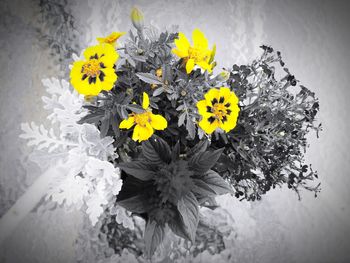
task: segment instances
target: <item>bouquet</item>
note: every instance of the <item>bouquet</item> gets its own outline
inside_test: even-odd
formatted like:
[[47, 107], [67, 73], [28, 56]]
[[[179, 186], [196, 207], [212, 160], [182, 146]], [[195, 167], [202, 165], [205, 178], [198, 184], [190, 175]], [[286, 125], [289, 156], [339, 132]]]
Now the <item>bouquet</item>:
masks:
[[[99, 225], [99, 233], [104, 233], [106, 241], [115, 254], [131, 253], [138, 257], [152, 258], [159, 246], [166, 246], [168, 236], [181, 240], [179, 244], [195, 254], [210, 248], [212, 254], [221, 252], [225, 245], [222, 240], [230, 231], [223, 230], [219, 222], [209, 223], [209, 211], [216, 211], [220, 208], [215, 198], [219, 195], [230, 194], [242, 200], [255, 201], [277, 186], [286, 185], [300, 196], [300, 189], [312, 190], [316, 195], [320, 190], [320, 183], [312, 184], [318, 174], [304, 161], [304, 153], [308, 145], [306, 135], [313, 130], [318, 135], [322, 125], [315, 123], [320, 104], [312, 91], [301, 85], [285, 66], [280, 53], [269, 46], [262, 45], [261, 56], [248, 65], [234, 65], [227, 69], [218, 70], [215, 58], [216, 47], [199, 28], [192, 31], [192, 40], [183, 33], [172, 29], [159, 34], [155, 28], [145, 25], [142, 13], [136, 7], [131, 14], [134, 30], [130, 30], [127, 37], [124, 32], [114, 32], [106, 37], [97, 38], [98, 44], [86, 48], [80, 57], [75, 54], [70, 73], [70, 83], [55, 79], [43, 80], [50, 97], [43, 97], [45, 108], [52, 112], [49, 117], [53, 124], [58, 126], [59, 136], [52, 128], [48, 130], [42, 126], [23, 124], [23, 137], [40, 150], [33, 158], [42, 165], [59, 164], [66, 171], [50, 185], [46, 198], [61, 205], [74, 206], [84, 209], [93, 225]], [[124, 45], [117, 43], [124, 39]]]

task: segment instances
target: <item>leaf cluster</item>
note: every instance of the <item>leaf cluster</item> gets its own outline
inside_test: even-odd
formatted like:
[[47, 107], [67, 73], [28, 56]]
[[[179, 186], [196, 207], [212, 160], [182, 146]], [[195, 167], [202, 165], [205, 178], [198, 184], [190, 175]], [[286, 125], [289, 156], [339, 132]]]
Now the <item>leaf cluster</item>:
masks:
[[298, 85], [299, 81], [292, 75], [282, 59], [280, 52], [274, 51], [271, 47], [263, 46], [264, 51], [262, 56], [250, 65], [233, 65], [228, 83], [232, 90], [239, 96], [241, 103], [241, 111], [236, 128], [224, 136], [219, 137], [211, 143], [217, 147], [225, 147], [225, 151], [216, 167], [217, 171], [230, 181], [234, 187], [237, 197], [253, 201], [258, 199], [271, 189], [284, 184], [299, 194], [299, 190], [303, 188], [318, 193], [320, 189], [318, 184], [310, 187], [310, 182], [317, 178], [317, 173], [308, 165], [304, 163], [304, 154], [308, 146], [306, 137], [309, 131], [316, 131], [317, 137], [322, 125], [317, 123], [316, 116], [319, 110], [319, 103], [314, 93], [302, 85]]
[[154, 135], [151, 139], [142, 143], [142, 151], [138, 159], [132, 161], [132, 162], [120, 163], [119, 166], [124, 172], [124, 180], [123, 187], [117, 198], [117, 203], [132, 212], [141, 216], [146, 219], [146, 226], [144, 235], [146, 248], [146, 255], [151, 258], [158, 245], [163, 241], [166, 225], [177, 235], [190, 241], [195, 242], [197, 229], [200, 219], [199, 212], [199, 206], [212, 206], [215, 202], [214, 196], [232, 192], [231, 187], [224, 181], [220, 175], [211, 169], [215, 164], [222, 153], [222, 149], [214, 151], [208, 151], [206, 142], [201, 143], [198, 147], [185, 152], [181, 151], [180, 144], [176, 144], [172, 149], [164, 140]]

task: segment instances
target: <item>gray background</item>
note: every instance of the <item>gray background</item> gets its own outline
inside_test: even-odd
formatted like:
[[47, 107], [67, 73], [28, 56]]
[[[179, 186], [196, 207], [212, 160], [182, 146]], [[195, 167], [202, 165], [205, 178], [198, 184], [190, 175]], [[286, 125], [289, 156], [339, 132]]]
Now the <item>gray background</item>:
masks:
[[[4, 213], [35, 179], [41, 171], [27, 160], [29, 150], [18, 137], [21, 122], [32, 121], [45, 124], [45, 113], [42, 109], [41, 97], [46, 92], [39, 79], [47, 77], [67, 77], [71, 49], [78, 51], [93, 42], [95, 37], [114, 31], [127, 31], [131, 26], [128, 16], [132, 6], [136, 5], [142, 9], [148, 22], [161, 28], [176, 24], [180, 26], [180, 30], [188, 34], [197, 27], [204, 31], [210, 43], [216, 43], [218, 67], [227, 67], [234, 63], [247, 63], [260, 54], [259, 46], [264, 43], [282, 51], [282, 55], [293, 74], [318, 95], [321, 107], [319, 121], [323, 123], [324, 129], [318, 141], [312, 133], [306, 158], [318, 172], [323, 190], [317, 199], [305, 191], [301, 203], [295, 194], [284, 188], [275, 190], [266, 195], [261, 202], [249, 203], [226, 198], [220, 201], [234, 216], [237, 239], [233, 248], [233, 262], [350, 262], [350, 173], [350, 157], [348, 149], [349, 111], [350, 42], [350, 6], [348, 1], [279, 1], [275, 0], [205, 1], [118, 1], [114, 0], [90, 1], [41, 1], [42, 5], [38, 1], [0, 0], [0, 133], [0, 215]], [[2, 258], [6, 262], [74, 262], [73, 244], [75, 239], [77, 226], [82, 221], [78, 211], [66, 211], [59, 208], [43, 219], [34, 212], [28, 215], [1, 249]], [[75, 29], [67, 24], [67, 19], [72, 19]], [[43, 12], [45, 6], [55, 7]]]

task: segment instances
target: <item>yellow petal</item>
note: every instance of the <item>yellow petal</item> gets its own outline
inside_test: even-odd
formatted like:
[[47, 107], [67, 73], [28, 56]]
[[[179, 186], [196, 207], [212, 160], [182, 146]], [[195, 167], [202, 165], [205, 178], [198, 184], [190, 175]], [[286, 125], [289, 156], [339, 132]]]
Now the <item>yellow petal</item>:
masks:
[[212, 123], [211, 123], [205, 118], [203, 118], [199, 123], [199, 127], [208, 134], [212, 134], [216, 129], [219, 125], [218, 126], [218, 121], [216, 120]]
[[230, 96], [231, 98], [231, 93], [230, 89], [226, 87], [222, 87], [221, 89], [220, 87], [219, 96], [224, 98], [224, 103], [225, 103], [229, 102]]
[[229, 102], [233, 105], [237, 105], [239, 101], [239, 100], [235, 93], [233, 92], [232, 91], [230, 95]]
[[179, 32], [178, 38], [174, 40], [174, 42], [176, 46], [179, 50], [188, 50], [190, 46], [190, 43], [186, 36], [181, 32]]
[[212, 101], [215, 97], [218, 101], [219, 94], [219, 90], [215, 88], [210, 89], [205, 95], [204, 94], [205, 100], [206, 100], [208, 105], [211, 106], [212, 106]]
[[216, 52], [216, 45], [214, 44], [211, 52], [209, 61], [208, 62], [210, 65], [214, 60], [214, 59]]
[[234, 117], [228, 116], [227, 121], [221, 123], [220, 128], [222, 128], [226, 133], [230, 131], [236, 126], [237, 118], [238, 117]]
[[208, 112], [207, 109], [208, 105], [206, 101], [207, 100], [202, 100], [198, 102], [197, 101], [197, 106], [199, 114], [204, 115]]
[[139, 133], [140, 125], [136, 125], [134, 128], [134, 129], [133, 133], [132, 138], [134, 141], [138, 141], [139, 139]]
[[151, 137], [154, 132], [154, 131], [150, 124], [148, 123], [144, 126], [136, 125], [134, 129], [133, 140], [141, 142], [142, 141], [147, 140]]
[[192, 40], [193, 38], [194, 47], [205, 49], [209, 48], [208, 47], [208, 42], [203, 33], [199, 29], [195, 29], [192, 33]]
[[163, 116], [155, 114], [152, 114], [151, 117], [151, 125], [154, 129], [159, 130], [164, 130], [167, 126], [167, 121]]
[[135, 124], [134, 119], [134, 117], [129, 117], [129, 118], [122, 121], [119, 126], [120, 129], [129, 129]]
[[179, 57], [181, 58], [188, 57], [188, 49], [184, 50], [174, 49], [176, 48], [172, 49], [172, 53], [173, 53]]
[[189, 59], [186, 64], [186, 70], [187, 74], [191, 73], [195, 65], [194, 60], [195, 59]]
[[144, 110], [148, 109], [150, 103], [148, 94], [144, 92], [143, 93], [143, 98], [142, 105], [143, 109], [146, 109]]
[[198, 61], [200, 62], [195, 63], [203, 69], [206, 70], [211, 73], [212, 71], [212, 69], [211, 64], [210, 66], [207, 62], [203, 61]]

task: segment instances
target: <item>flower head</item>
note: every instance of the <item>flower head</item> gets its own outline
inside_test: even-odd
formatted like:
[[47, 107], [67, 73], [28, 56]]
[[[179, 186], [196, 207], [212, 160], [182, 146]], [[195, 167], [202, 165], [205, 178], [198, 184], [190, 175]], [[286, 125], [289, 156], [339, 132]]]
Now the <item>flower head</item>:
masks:
[[118, 54], [112, 46], [107, 44], [99, 44], [101, 45], [92, 46], [86, 49], [83, 54], [85, 58], [85, 60], [78, 61], [74, 62], [70, 75], [71, 81], [72, 86], [81, 94], [86, 95], [96, 96], [103, 90], [111, 90], [114, 84], [117, 79], [117, 76], [113, 67], [115, 63], [119, 56]]
[[106, 37], [97, 38], [98, 42], [101, 44], [105, 43], [114, 46], [116, 45], [116, 41], [122, 36], [126, 33], [124, 32], [112, 32], [111, 34]]
[[198, 102], [197, 106], [199, 114], [202, 116], [202, 120], [199, 122], [199, 126], [208, 134], [212, 133], [218, 128], [222, 128], [226, 133], [233, 129], [236, 125], [237, 120], [238, 116], [240, 110], [238, 106], [238, 99], [234, 92], [231, 92], [229, 88], [223, 87], [219, 89], [214, 88], [208, 91], [205, 95], [205, 99]]
[[144, 91], [143, 96], [143, 100], [142, 107], [145, 111], [141, 113], [131, 113], [128, 118], [124, 120], [120, 123], [119, 128], [124, 129], [130, 129], [134, 125], [135, 125], [132, 137], [133, 141], [139, 141], [139, 142], [147, 140], [151, 137], [155, 130], [164, 130], [167, 126], [167, 120], [162, 116], [157, 114], [153, 114], [149, 107], [149, 98], [148, 96]]
[[188, 74], [191, 73], [195, 65], [197, 65], [203, 69], [211, 72], [214, 64], [212, 63], [214, 58], [216, 48], [213, 46], [212, 50], [208, 49], [208, 41], [203, 34], [199, 29], [195, 29], [192, 33], [193, 45], [192, 47], [190, 43], [184, 34], [180, 32], [178, 38], [174, 42], [176, 46], [172, 51], [173, 53], [186, 61], [186, 71]]

